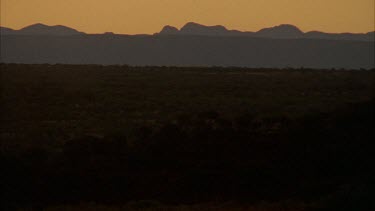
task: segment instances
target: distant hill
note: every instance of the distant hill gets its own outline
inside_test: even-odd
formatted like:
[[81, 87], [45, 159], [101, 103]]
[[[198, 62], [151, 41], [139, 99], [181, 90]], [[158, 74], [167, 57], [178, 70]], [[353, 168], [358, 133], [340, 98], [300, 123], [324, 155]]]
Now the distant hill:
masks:
[[0, 35], [6, 35], [15, 34], [16, 32], [16, 31], [10, 28], [4, 27], [0, 27]]
[[219, 25], [213, 26], [206, 26], [196, 23], [190, 22], [185, 25], [179, 30], [172, 26], [167, 26], [163, 28], [160, 32], [154, 35], [182, 35], [211, 36], [242, 36], [257, 37], [277, 39], [319, 39], [336, 40], [371, 41], [375, 41], [374, 32], [370, 32], [365, 34], [356, 33], [326, 33], [317, 31], [313, 31], [305, 33], [301, 31], [298, 27], [288, 24], [284, 24], [277, 26], [262, 29], [256, 32], [244, 32], [236, 30], [229, 30], [223, 26]]
[[285, 39], [290, 39], [303, 38], [304, 33], [298, 28], [295, 26], [287, 24], [282, 24], [284, 25], [274, 26], [276, 27], [266, 28], [262, 29], [255, 33], [257, 35], [255, 36], [261, 37]]
[[25, 27], [19, 30], [14, 30], [9, 28], [3, 27], [1, 27], [1, 31], [0, 31], [2, 35], [41, 35], [60, 36], [64, 36], [79, 35], [84, 34], [84, 33], [68, 27], [60, 25], [53, 26], [49, 26], [42, 24], [38, 23], [30, 26]]
[[331, 34], [320, 32], [310, 32], [304, 33], [296, 27], [291, 25], [284, 25], [263, 29], [257, 32], [244, 32], [233, 30], [229, 30], [223, 26], [207, 26], [190, 22], [180, 29], [170, 26], [165, 26], [160, 33], [153, 35], [120, 35], [112, 33], [96, 34], [86, 34], [65, 26], [48, 26], [41, 24], [37, 24], [18, 30], [2, 27], [0, 43], [1, 53], [0, 62], [11, 63], [38, 63], [89, 64], [101, 64], [108, 65], [112, 64], [174, 66], [223, 66], [284, 68], [288, 67], [325, 68], [368, 69], [375, 68], [374, 61], [375, 56], [374, 33], [360, 34]]
[[316, 31], [312, 31], [305, 33], [303, 36], [303, 38], [313, 39], [317, 39], [336, 40], [349, 40], [368, 41], [375, 41], [375, 39], [374, 32], [370, 32], [365, 34], [345, 33], [327, 33]]
[[166, 26], [161, 30], [160, 34], [169, 35], [174, 35], [179, 34], [179, 30], [176, 28], [168, 25]]
[[212, 36], [227, 36], [240, 35], [241, 32], [237, 31], [231, 31], [227, 29], [223, 26], [219, 25], [213, 26], [206, 26], [199, 24], [191, 22], [190, 22], [185, 25], [179, 30], [179, 34], [186, 35], [193, 35]]

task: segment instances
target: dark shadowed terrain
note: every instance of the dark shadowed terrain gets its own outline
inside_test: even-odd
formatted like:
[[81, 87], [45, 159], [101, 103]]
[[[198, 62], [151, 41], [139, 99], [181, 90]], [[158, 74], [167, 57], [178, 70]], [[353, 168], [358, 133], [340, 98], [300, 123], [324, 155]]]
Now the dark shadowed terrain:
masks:
[[2, 210], [13, 210], [17, 208], [26, 208], [54, 210], [114, 210], [118, 209], [133, 210], [314, 210], [373, 210], [374, 170], [373, 164], [374, 116], [374, 88], [375, 70], [252, 69], [241, 68], [145, 67], [85, 65], [39, 65], [1, 64], [1, 118], [0, 163], [2, 170], [0, 183], [2, 195], [1, 202]]
[[298, 68], [302, 67], [315, 68], [363, 68], [370, 69], [374, 67], [374, 42], [330, 40], [298, 39], [276, 39], [245, 37], [218, 37], [196, 36], [136, 36], [114, 35], [86, 35], [64, 36], [25, 36], [21, 35], [13, 36], [1, 36], [1, 53], [3, 62], [11, 63], [90, 64], [103, 64], [107, 65], [118, 64], [125, 64], [146, 66], [150, 65], [183, 66], [225, 66], [282, 68], [289, 67]]

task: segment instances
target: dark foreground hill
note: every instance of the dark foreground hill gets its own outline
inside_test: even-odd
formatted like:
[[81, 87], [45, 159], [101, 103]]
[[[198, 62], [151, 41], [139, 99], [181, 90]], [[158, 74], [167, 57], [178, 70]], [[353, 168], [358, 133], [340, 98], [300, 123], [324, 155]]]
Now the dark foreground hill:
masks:
[[48, 63], [53, 64], [57, 63], [72, 64], [124, 64], [145, 66], [149, 65], [170, 66], [228, 66], [251, 67], [274, 67], [283, 68], [287, 67], [328, 68], [338, 68], [355, 69], [364, 68], [369, 69], [374, 68], [375, 49], [374, 42], [309, 39], [274, 39], [237, 36], [201, 36], [189, 35], [183, 36], [175, 35], [135, 36], [114, 35], [109, 34], [105, 35], [46, 36], [10, 35], [1, 35], [1, 61], [7, 63]]
[[267, 69], [144, 67], [81, 65], [27, 65], [1, 64], [1, 114], [0, 165], [3, 169], [0, 182], [2, 196], [0, 205], [3, 210], [16, 210], [22, 208], [40, 210], [47, 207], [59, 207], [63, 210], [72, 210], [71, 204], [77, 210], [85, 210], [80, 204], [88, 204], [94, 211], [104, 206], [121, 208], [125, 210], [168, 210], [162, 204], [178, 206], [175, 210], [191, 210], [182, 204], [212, 203], [220, 206], [209, 209], [198, 206], [196, 210], [265, 210], [269, 211], [324, 210], [373, 210], [374, 170], [373, 164], [374, 121], [374, 71], [355, 71], [291, 69], [285, 70]]

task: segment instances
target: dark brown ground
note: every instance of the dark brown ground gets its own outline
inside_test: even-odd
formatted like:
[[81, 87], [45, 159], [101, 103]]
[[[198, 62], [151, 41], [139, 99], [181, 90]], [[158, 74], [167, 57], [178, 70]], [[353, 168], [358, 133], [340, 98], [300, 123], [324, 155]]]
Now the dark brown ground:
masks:
[[371, 148], [374, 137], [374, 71], [312, 70], [300, 69], [294, 70], [214, 68], [131, 67], [123, 66], [19, 65], [1, 64], [1, 146], [0, 163], [6, 169], [2, 174], [3, 207], [10, 210], [17, 207], [87, 209], [101, 208], [109, 210], [124, 209], [164, 210], [169, 207], [173, 210], [195, 210], [224, 209], [283, 210], [363, 210], [370, 209], [373, 173]]

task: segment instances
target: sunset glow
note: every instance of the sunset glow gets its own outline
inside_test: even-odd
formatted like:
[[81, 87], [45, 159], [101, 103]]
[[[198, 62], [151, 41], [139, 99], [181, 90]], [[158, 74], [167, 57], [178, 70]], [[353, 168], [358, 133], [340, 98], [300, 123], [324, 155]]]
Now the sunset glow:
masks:
[[43, 23], [49, 25], [65, 25], [87, 33], [102, 33], [107, 31], [125, 34], [139, 34], [144, 33], [151, 34], [159, 31], [164, 25], [171, 25], [179, 28], [188, 22], [192, 21], [207, 25], [223, 25], [230, 29], [236, 29], [244, 31], [256, 31], [265, 27], [269, 27], [285, 23], [296, 25], [304, 31], [317, 30], [327, 32], [365, 32], [374, 31], [374, 0], [317, 0], [311, 1], [289, 0], [172, 0], [65, 0], [1, 0], [1, 26], [17, 29], [36, 23]]

